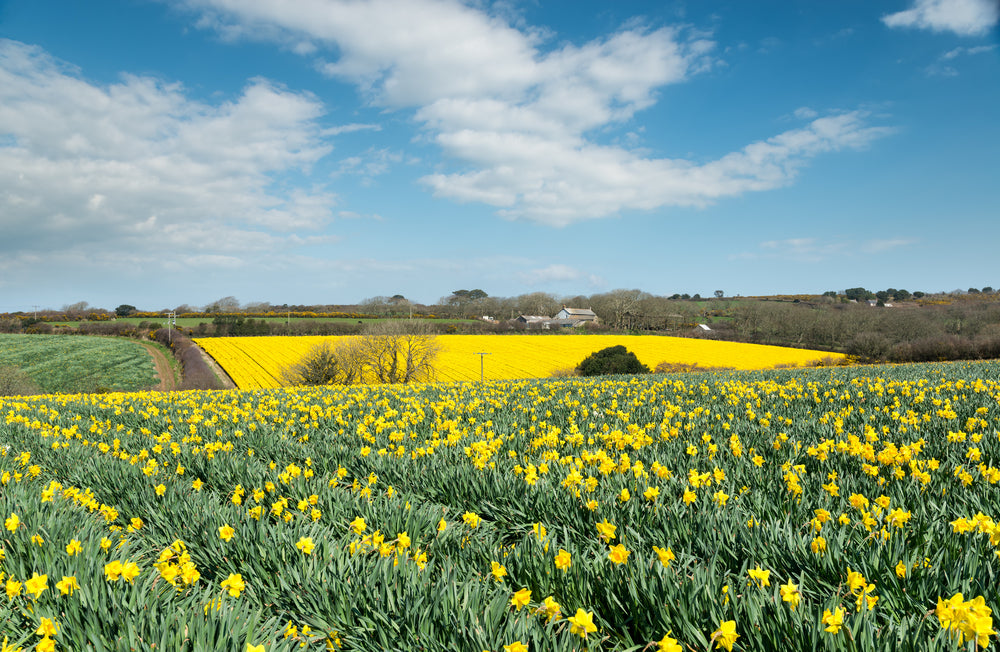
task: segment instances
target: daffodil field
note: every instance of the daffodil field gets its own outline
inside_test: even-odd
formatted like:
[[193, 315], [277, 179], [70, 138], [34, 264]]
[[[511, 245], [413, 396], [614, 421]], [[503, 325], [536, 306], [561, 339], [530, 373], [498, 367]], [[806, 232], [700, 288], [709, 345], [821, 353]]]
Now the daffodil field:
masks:
[[991, 610], [998, 607], [1000, 525], [1000, 363], [854, 367], [592, 379], [0, 398], [0, 511], [2, 544], [0, 614], [4, 650], [505, 650], [935, 650], [996, 648]]
[[[804, 366], [822, 359], [837, 360], [844, 358], [844, 354], [754, 344], [649, 335], [444, 335], [435, 337], [442, 351], [435, 363], [436, 381], [508, 380], [549, 377], [574, 368], [591, 353], [610, 346], [624, 345], [651, 369], [664, 362], [699, 365], [703, 368], [720, 367], [744, 370], [771, 368], [777, 366]], [[200, 338], [195, 341], [217, 361], [240, 389], [278, 388], [282, 385], [282, 371], [299, 361], [313, 346], [324, 341], [334, 343], [349, 336], [272, 336], [254, 337]]]

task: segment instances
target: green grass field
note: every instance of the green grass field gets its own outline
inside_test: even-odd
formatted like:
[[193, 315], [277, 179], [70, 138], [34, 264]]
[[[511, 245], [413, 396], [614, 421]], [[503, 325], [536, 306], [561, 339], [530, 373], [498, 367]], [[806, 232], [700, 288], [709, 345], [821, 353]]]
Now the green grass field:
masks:
[[62, 335], [6, 335], [0, 335], [0, 367], [15, 367], [25, 372], [44, 393], [69, 393], [103, 391], [134, 391], [150, 388], [157, 384], [154, 362], [141, 343], [120, 338]]

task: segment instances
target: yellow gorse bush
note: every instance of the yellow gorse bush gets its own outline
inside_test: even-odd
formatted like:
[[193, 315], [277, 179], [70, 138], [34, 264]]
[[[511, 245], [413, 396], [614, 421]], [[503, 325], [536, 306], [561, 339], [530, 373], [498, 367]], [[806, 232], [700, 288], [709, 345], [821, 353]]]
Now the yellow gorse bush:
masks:
[[0, 510], [5, 523], [0, 551], [4, 647], [67, 649], [142, 647], [161, 649], [461, 649], [871, 649], [890, 639], [895, 649], [926, 650], [995, 646], [996, 572], [999, 562], [1000, 363], [981, 363], [599, 379], [61, 396], [0, 399]]

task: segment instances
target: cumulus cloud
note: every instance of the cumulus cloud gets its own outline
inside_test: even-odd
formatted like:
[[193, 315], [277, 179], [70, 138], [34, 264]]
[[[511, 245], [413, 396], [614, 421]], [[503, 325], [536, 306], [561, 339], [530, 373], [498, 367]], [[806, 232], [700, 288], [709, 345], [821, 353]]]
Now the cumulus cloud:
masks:
[[648, 210], [664, 206], [703, 206], [719, 198], [780, 187], [791, 182], [809, 158], [825, 152], [861, 147], [890, 132], [887, 128], [865, 125], [866, 114], [858, 111], [815, 119], [806, 127], [785, 132], [767, 140], [754, 143], [714, 161], [699, 165], [683, 159], [648, 159], [617, 147], [606, 147], [580, 141], [568, 142], [539, 135], [466, 131], [438, 137], [444, 149], [479, 165], [473, 172], [431, 175], [425, 180], [437, 194], [461, 200], [483, 202], [500, 207], [499, 214], [509, 218], [526, 218], [561, 226], [581, 219], [605, 217], [624, 209]]
[[961, 36], [978, 36], [983, 35], [996, 26], [1000, 17], [1000, 7], [995, 0], [912, 0], [911, 8], [882, 17], [882, 22], [890, 28], [909, 28], [926, 29], [937, 32], [951, 32]]
[[320, 187], [281, 191], [276, 183], [279, 176], [292, 171], [308, 173], [311, 166], [331, 150], [318, 125], [324, 107], [310, 94], [292, 92], [263, 79], [252, 79], [238, 97], [212, 106], [189, 99], [181, 85], [152, 78], [126, 75], [117, 83], [100, 85], [85, 81], [80, 71], [51, 57], [38, 47], [0, 39], [0, 234], [0, 250], [11, 252], [74, 250], [84, 253], [130, 250], [146, 257], [178, 248], [196, 252], [202, 262], [232, 265], [227, 252], [269, 251], [281, 246], [295, 230], [320, 228], [331, 219], [335, 196]]
[[782, 133], [704, 165], [681, 159], [653, 158], [643, 151], [600, 142], [601, 131], [623, 125], [657, 101], [661, 89], [713, 68], [715, 44], [707, 34], [680, 27], [651, 28], [635, 21], [609, 34], [582, 44], [552, 42], [551, 36], [511, 22], [508, 17], [452, 0], [301, 0], [293, 4], [276, 0], [186, 0], [185, 7], [198, 13], [200, 26], [217, 30], [222, 36], [270, 40], [289, 48], [306, 40], [320, 48], [313, 62], [327, 75], [354, 83], [371, 103], [391, 109], [408, 108], [457, 168], [443, 168], [421, 180], [436, 196], [496, 206], [502, 218], [531, 220], [557, 226], [615, 215], [625, 210], [646, 210], [669, 206], [701, 206], [723, 197], [784, 186], [809, 159], [824, 152], [861, 147], [889, 131], [869, 126], [862, 111], [831, 116], [799, 112], [813, 121], [805, 128]]

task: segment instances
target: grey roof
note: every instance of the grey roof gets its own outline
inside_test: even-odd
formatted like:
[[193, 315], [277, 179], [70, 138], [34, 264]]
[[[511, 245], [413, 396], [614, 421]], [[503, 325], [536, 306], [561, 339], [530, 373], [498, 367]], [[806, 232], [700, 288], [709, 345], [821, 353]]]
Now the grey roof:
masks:
[[583, 316], [596, 317], [596, 314], [590, 309], [566, 308], [561, 309], [569, 315], [576, 316]]

